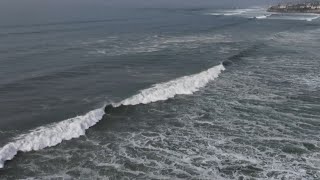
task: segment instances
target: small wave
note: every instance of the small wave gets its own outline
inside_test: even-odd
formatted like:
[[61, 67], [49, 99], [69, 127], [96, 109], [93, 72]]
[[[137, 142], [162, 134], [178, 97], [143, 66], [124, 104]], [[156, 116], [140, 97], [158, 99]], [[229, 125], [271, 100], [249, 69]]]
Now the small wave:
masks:
[[[241, 51], [236, 54], [229, 57], [227, 62], [226, 60], [224, 63], [225, 64], [229, 64], [234, 63], [242, 59], [243, 58], [248, 56], [253, 53], [265, 45], [262, 43], [258, 43], [260, 44], [255, 44]], [[228, 62], [229, 61], [231, 62]]]
[[248, 18], [252, 18], [261, 19], [266, 18], [272, 14], [267, 13], [265, 8], [261, 8], [257, 7], [257, 8], [244, 9], [240, 9], [224, 10], [219, 10], [215, 12], [207, 13], [207, 15], [222, 16], [236, 16]]
[[237, 11], [232, 11], [224, 13], [223, 15], [227, 16], [240, 15], [248, 11], [246, 10], [235, 10]]
[[[30, 133], [19, 136], [16, 140], [7, 144], [0, 149], [0, 168], [3, 168], [5, 161], [11, 160], [20, 151], [24, 152], [35, 151], [48, 147], [52, 147], [60, 143], [64, 140], [69, 140], [84, 135], [86, 130], [94, 125], [103, 118], [104, 114], [105, 114], [104, 107], [97, 109], [89, 112], [83, 116], [79, 116], [65, 120], [64, 121], [47, 126], [40, 127], [30, 132]], [[218, 77], [221, 72], [225, 70], [224, 66], [221, 64], [194, 75], [186, 76], [164, 83], [157, 84], [150, 88], [142, 90], [138, 94], [128, 98], [118, 103], [113, 104], [113, 107], [118, 107], [122, 105], [128, 105], [147, 104], [153, 102], [166, 100], [180, 94], [191, 94], [197, 91], [211, 81]]]
[[320, 16], [317, 15], [317, 16], [309, 18], [305, 18], [307, 19], [305, 20], [310, 22], [319, 18]]
[[225, 10], [212, 13], [207, 13], [207, 15], [222, 16], [229, 16], [240, 15], [254, 10], [256, 9], [236, 9], [232, 10]]
[[285, 31], [277, 33], [267, 39], [267, 40], [271, 40], [278, 43], [289, 44], [291, 45], [289, 46], [299, 46], [299, 47], [303, 44], [304, 46], [308, 46], [311, 44], [320, 40], [320, 29], [314, 29], [312, 30], [306, 30], [301, 32], [297, 32]]
[[256, 19], [266, 19], [272, 15], [273, 14], [268, 14], [270, 15], [264, 15], [253, 17]]
[[208, 33], [208, 34], [195, 35], [177, 36], [160, 36], [154, 35], [142, 37], [138, 40], [134, 39], [129, 39], [125, 42], [121, 42], [119, 38], [114, 38], [100, 39], [95, 41], [83, 42], [80, 45], [90, 49], [89, 54], [98, 55], [103, 55], [113, 56], [129, 54], [144, 53], [149, 53], [156, 52], [168, 49], [181, 49], [179, 48], [193, 49], [200, 46], [205, 44], [216, 43], [220, 43], [231, 42], [230, 38], [223, 35], [220, 35]]
[[311, 14], [303, 13], [283, 13], [267, 12], [267, 8], [262, 8], [256, 7], [258, 8], [241, 9], [221, 10], [217, 10], [213, 12], [205, 13], [206, 15], [219, 16], [234, 16], [246, 18], [251, 19], [255, 19], [259, 20], [263, 19], [284, 20], [293, 20], [308, 21], [310, 22], [319, 18], [320, 16], [319, 14], [315, 14], [309, 13]]
[[279, 20], [287, 20], [302, 21], [306, 21], [310, 22], [319, 18], [320, 16], [320, 15], [316, 14], [306, 14], [300, 13], [302, 14], [292, 13], [293, 14], [288, 13], [286, 14], [274, 14], [274, 15], [270, 17], [270, 19]]

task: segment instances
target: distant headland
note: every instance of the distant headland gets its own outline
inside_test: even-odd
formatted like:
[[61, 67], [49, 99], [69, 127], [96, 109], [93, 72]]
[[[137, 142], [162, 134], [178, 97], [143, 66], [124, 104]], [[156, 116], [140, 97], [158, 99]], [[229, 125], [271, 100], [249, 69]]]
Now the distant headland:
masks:
[[279, 4], [275, 6], [270, 7], [268, 10], [268, 12], [272, 12], [289, 13], [315, 13], [320, 14], [320, 2], [307, 2], [305, 3], [301, 3], [295, 4], [291, 3], [283, 4]]

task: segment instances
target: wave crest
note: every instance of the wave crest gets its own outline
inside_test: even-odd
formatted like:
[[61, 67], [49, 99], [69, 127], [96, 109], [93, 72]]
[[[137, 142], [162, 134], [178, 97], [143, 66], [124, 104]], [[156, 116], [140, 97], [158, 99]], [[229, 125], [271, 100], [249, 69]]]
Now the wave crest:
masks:
[[208, 82], [213, 80], [218, 77], [221, 72], [226, 69], [224, 67], [222, 64], [211, 68], [207, 70], [197, 74], [182, 77], [168, 82], [157, 84], [152, 87], [148, 89], [143, 90], [139, 93], [133, 96], [113, 105], [115, 107], [123, 105], [128, 105], [147, 104], [153, 102], [166, 100], [172, 98], [177, 95], [187, 94], [191, 94], [197, 91], [201, 88], [205, 86]]
[[18, 137], [16, 141], [6, 144], [0, 151], [0, 168], [3, 168], [4, 162], [11, 159], [20, 151], [24, 152], [33, 151], [39, 150], [44, 148], [54, 146], [60, 143], [64, 140], [68, 140], [79, 137], [85, 134], [85, 130], [96, 124], [103, 117], [104, 113], [103, 108], [91, 111], [83, 116], [79, 116], [65, 120], [64, 121], [47, 126], [40, 127], [27, 134], [22, 135]]
[[[102, 119], [105, 113], [104, 107], [89, 112], [85, 115], [72, 118], [47, 126], [43, 126], [36, 129], [27, 134], [21, 135], [14, 141], [7, 144], [0, 149], [0, 168], [3, 168], [5, 161], [11, 160], [20, 151], [24, 152], [35, 151], [48, 147], [54, 146], [60, 143], [64, 140], [69, 140], [84, 135], [86, 130], [94, 125]], [[137, 94], [118, 103], [113, 104], [113, 107], [118, 107], [122, 105], [128, 105], [147, 104], [153, 102], [166, 100], [174, 97], [180, 94], [191, 94], [197, 91], [211, 81], [218, 77], [221, 72], [225, 70], [223, 63], [207, 70], [194, 75], [186, 76], [164, 83], [157, 84], [150, 88], [142, 90]]]

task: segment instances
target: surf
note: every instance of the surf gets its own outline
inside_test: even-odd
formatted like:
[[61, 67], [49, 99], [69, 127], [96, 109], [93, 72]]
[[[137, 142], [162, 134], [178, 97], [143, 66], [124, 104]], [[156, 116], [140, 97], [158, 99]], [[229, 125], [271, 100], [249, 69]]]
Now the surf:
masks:
[[218, 65], [196, 74], [181, 77], [167, 82], [156, 84], [149, 88], [142, 90], [135, 95], [132, 96], [117, 103], [113, 103], [91, 111], [84, 115], [75, 117], [56, 123], [47, 126], [43, 126], [33, 130], [26, 134], [21, 135], [2, 147], [0, 150], [0, 168], [3, 168], [6, 161], [11, 160], [16, 156], [18, 152], [24, 152], [37, 151], [49, 147], [55, 146], [66, 140], [70, 140], [85, 135], [86, 130], [98, 123], [109, 110], [111, 108], [117, 108], [121, 106], [125, 106], [143, 104], [147, 104], [159, 101], [164, 101], [173, 98], [178, 95], [188, 95], [198, 91], [210, 82], [219, 77], [219, 76], [225, 69], [224, 64], [222, 63]]

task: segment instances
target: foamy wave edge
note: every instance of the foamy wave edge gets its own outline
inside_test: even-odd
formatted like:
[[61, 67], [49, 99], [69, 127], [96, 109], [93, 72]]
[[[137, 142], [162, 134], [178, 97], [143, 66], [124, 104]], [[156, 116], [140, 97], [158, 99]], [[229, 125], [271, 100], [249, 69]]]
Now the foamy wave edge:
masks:
[[[86, 130], [93, 126], [102, 119], [105, 113], [104, 111], [104, 107], [94, 110], [93, 110], [82, 116], [79, 116], [46, 126], [40, 127], [26, 134], [24, 134], [16, 138], [16, 140], [7, 144], [0, 149], [0, 168], [3, 168], [5, 162], [14, 158], [19, 151], [24, 152], [35, 151], [54, 146], [60, 143], [64, 140], [68, 140], [85, 135]], [[112, 104], [115, 108], [122, 105], [129, 105], [146, 104], [159, 101], [163, 101], [174, 97], [177, 95], [188, 94], [192, 94], [197, 91], [211, 81], [218, 77], [221, 72], [225, 70], [224, 66], [220, 64], [200, 73], [188, 76], [185, 76], [168, 82], [156, 84], [150, 88], [142, 90], [139, 93], [120, 102]]]

